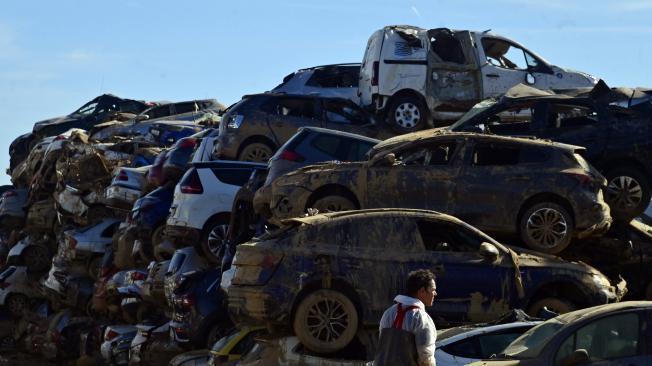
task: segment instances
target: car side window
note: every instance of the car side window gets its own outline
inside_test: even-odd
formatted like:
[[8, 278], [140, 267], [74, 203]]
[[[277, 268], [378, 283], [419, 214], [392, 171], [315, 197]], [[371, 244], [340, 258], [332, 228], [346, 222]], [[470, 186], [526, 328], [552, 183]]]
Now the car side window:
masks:
[[319, 68], [314, 70], [312, 75], [306, 83], [305, 85], [325, 88], [354, 87], [358, 85], [358, 80], [359, 68], [346, 68], [329, 67], [325, 68]]
[[481, 354], [481, 358], [487, 358], [500, 353], [513, 341], [521, 335], [528, 327], [519, 331], [515, 330], [512, 330], [500, 333], [494, 333], [477, 336]]
[[478, 349], [478, 345], [473, 338], [469, 338], [458, 341], [442, 347], [442, 350], [447, 353], [454, 356], [466, 358], [478, 359], [482, 358], [480, 350]]
[[97, 102], [93, 102], [86, 105], [79, 109], [77, 112], [78, 113], [82, 115], [89, 115], [93, 114], [98, 104]]
[[423, 145], [418, 147], [405, 150], [397, 153], [397, 158], [402, 164], [407, 166], [414, 165], [426, 166], [433, 165], [446, 165], [450, 163], [454, 157], [455, 149], [457, 145], [455, 141], [448, 141], [433, 144]]
[[[483, 38], [482, 43], [487, 62], [495, 66], [507, 69], [524, 70], [528, 69], [528, 64], [526, 60], [526, 53], [523, 49], [503, 40], [494, 38]], [[535, 59], [531, 55], [530, 58]]]
[[308, 98], [273, 98], [263, 105], [262, 109], [271, 114], [279, 116], [283, 116], [305, 118], [313, 119], [316, 117], [314, 107], [314, 103], [312, 99]]
[[243, 186], [249, 179], [252, 173], [252, 169], [230, 169], [213, 169], [213, 172], [218, 179], [222, 182], [226, 184], [238, 186]]
[[423, 244], [427, 250], [438, 252], [477, 252], [484, 241], [481, 237], [473, 234], [459, 225], [438, 222], [436, 221], [422, 220], [417, 222], [419, 231]]
[[519, 155], [520, 149], [517, 147], [508, 145], [492, 143], [479, 143], [474, 147], [473, 158], [473, 165], [478, 166], [497, 166], [516, 165], [519, 160]]
[[326, 119], [330, 122], [348, 124], [363, 124], [367, 121], [360, 110], [349, 104], [333, 101], [325, 101], [323, 104]]
[[584, 126], [592, 125], [598, 122], [598, 115], [596, 111], [591, 108], [585, 106], [571, 105], [553, 105], [548, 115], [547, 127], [555, 129], [567, 129], [580, 128]]
[[311, 146], [317, 150], [335, 159], [341, 160], [338, 156], [338, 150], [340, 146], [340, 141], [341, 139], [336, 136], [330, 135], [319, 135], [314, 138], [310, 143]]
[[372, 142], [366, 142], [351, 140], [346, 139], [346, 143], [349, 148], [346, 155], [344, 161], [362, 161], [367, 160], [367, 154], [371, 148], [376, 144]]
[[522, 105], [518, 106], [514, 106], [479, 120], [476, 124], [477, 125], [483, 124], [486, 132], [491, 132], [500, 135], [522, 134], [526, 134], [530, 132], [534, 118], [535, 112], [534, 107], [529, 105]]
[[183, 103], [178, 103], [174, 105], [175, 109], [175, 114], [177, 114], [188, 113], [197, 111], [200, 107], [194, 102], [187, 102]]
[[563, 364], [564, 359], [571, 355], [575, 350], [581, 349], [585, 349], [592, 361], [601, 360], [607, 360], [631, 357], [642, 354], [642, 349], [641, 335], [639, 334], [640, 326], [640, 322], [639, 315], [635, 313], [628, 313], [605, 317], [594, 321], [582, 327], [568, 337], [559, 348], [555, 357], [555, 365], [559, 365]]

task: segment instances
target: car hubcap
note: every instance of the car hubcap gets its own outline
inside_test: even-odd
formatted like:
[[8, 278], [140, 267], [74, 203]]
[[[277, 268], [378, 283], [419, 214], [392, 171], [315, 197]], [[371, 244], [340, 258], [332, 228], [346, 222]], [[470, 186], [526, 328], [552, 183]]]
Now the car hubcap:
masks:
[[624, 176], [618, 176], [610, 181], [607, 187], [607, 201], [615, 208], [621, 210], [628, 210], [638, 206], [641, 203], [643, 195], [642, 189], [640, 183], [632, 177]]
[[400, 126], [404, 128], [411, 128], [415, 127], [421, 118], [419, 109], [416, 105], [412, 103], [407, 102], [399, 105], [396, 110], [394, 116], [396, 123]]
[[312, 306], [309, 311], [307, 317], [307, 326], [309, 331], [314, 338], [324, 342], [331, 342], [339, 339], [349, 325], [349, 317], [342, 304], [331, 299], [323, 299]]
[[224, 240], [226, 239], [227, 229], [228, 231], [228, 225], [218, 225], [211, 231], [210, 236], [208, 240], [208, 247], [211, 253], [216, 256], [219, 256], [221, 251], [224, 244]]
[[245, 161], [260, 162], [266, 162], [270, 157], [270, 152], [266, 149], [261, 147], [257, 147], [252, 149], [247, 153], [245, 157]]
[[557, 210], [549, 208], [543, 208], [534, 212], [528, 219], [526, 228], [528, 236], [542, 247], [549, 248], [553, 248], [557, 246], [566, 238], [567, 232], [567, 223], [563, 215]]

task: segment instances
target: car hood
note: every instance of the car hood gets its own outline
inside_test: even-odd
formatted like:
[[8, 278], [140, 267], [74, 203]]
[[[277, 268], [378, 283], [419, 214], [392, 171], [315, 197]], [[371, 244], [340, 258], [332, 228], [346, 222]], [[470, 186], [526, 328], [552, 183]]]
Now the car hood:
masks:
[[33, 128], [33, 132], [37, 132], [43, 128], [50, 125], [54, 125], [68, 122], [78, 120], [78, 118], [74, 118], [70, 116], [63, 116], [61, 117], [57, 117], [40, 121], [35, 123]]
[[512, 246], [508, 247], [518, 254], [519, 264], [520, 268], [537, 267], [542, 267], [568, 270], [591, 274], [597, 274], [602, 275], [597, 269], [583, 262], [578, 262], [566, 261], [559, 257], [522, 248]]

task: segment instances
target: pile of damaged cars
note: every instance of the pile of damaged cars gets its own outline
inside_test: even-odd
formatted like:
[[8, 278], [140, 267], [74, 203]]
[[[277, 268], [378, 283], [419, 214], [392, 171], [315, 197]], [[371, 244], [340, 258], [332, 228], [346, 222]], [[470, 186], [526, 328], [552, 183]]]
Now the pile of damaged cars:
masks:
[[362, 63], [318, 66], [295, 71], [268, 93], [248, 94], [227, 109], [213, 98], [153, 103], [103, 94], [66, 117], [40, 122], [10, 145], [10, 186], [0, 186], [0, 303], [8, 325], [0, 340], [0, 351], [30, 354], [41, 362], [111, 365], [367, 365], [377, 352], [379, 319], [397, 294], [403, 294], [408, 273], [425, 267], [436, 275], [438, 298], [427, 310], [438, 327], [436, 359], [439, 365], [540, 363], [548, 365], [606, 363], [644, 364], [650, 358], [652, 281], [652, 222], [643, 213], [651, 198], [647, 123], [652, 116], [652, 92], [645, 89], [611, 88], [589, 75], [556, 67], [510, 39], [487, 32], [388, 26], [371, 34]]

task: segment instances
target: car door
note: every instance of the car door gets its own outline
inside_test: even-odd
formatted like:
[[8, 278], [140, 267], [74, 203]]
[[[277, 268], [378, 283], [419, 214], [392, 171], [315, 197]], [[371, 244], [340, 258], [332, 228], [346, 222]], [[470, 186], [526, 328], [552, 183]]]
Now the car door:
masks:
[[520, 83], [524, 83], [536, 88], [542, 89], [546, 89], [546, 74], [542, 72], [541, 65], [546, 64], [532, 54], [521, 47], [513, 43], [503, 39], [485, 36], [481, 38], [481, 47], [477, 48], [479, 59], [482, 64], [481, 69], [483, 89], [483, 98], [497, 97], [505, 92], [512, 87]]
[[491, 240], [470, 229], [462, 224], [444, 221], [424, 219], [418, 222], [418, 231], [426, 250], [426, 254], [437, 277], [437, 296], [431, 309], [435, 317], [441, 317], [454, 322], [479, 322], [495, 319], [511, 308], [516, 291], [514, 284], [514, 268], [508, 253], [500, 252], [495, 260], [486, 259], [480, 253], [481, 244]]
[[427, 54], [426, 94], [438, 102], [452, 102], [461, 107], [469, 108], [481, 99], [482, 87], [479, 69], [471, 35], [469, 31], [452, 31], [445, 28], [429, 29], [428, 34], [429, 50]]
[[582, 349], [586, 350], [590, 360], [581, 365], [600, 366], [612, 365], [643, 366], [650, 366], [652, 357], [650, 350], [650, 313], [644, 309], [619, 312], [611, 314], [583, 323], [564, 339], [557, 348], [554, 357], [554, 365], [562, 365], [567, 358], [576, 350]]
[[463, 148], [461, 141], [453, 138], [415, 144], [395, 152], [398, 163], [390, 166], [383, 165], [381, 161], [368, 168], [365, 207], [369, 208], [384, 207], [396, 207], [437, 210], [443, 212], [449, 212], [449, 208], [453, 206], [456, 192], [456, 180], [460, 167], [459, 157]]
[[547, 161], [550, 154], [546, 149], [533, 146], [492, 139], [472, 141], [471, 145], [465, 158], [462, 170], [457, 181], [457, 198], [454, 206], [451, 210], [455, 216], [485, 231], [516, 232], [516, 217], [521, 205], [532, 193], [537, 187], [538, 178], [537, 173], [541, 166], [541, 162]]
[[320, 127], [322, 122], [318, 116], [318, 112], [316, 104], [316, 98], [306, 97], [281, 96], [273, 98], [265, 104], [264, 108], [267, 112], [267, 123], [279, 147], [294, 135], [300, 127], [309, 126]]

